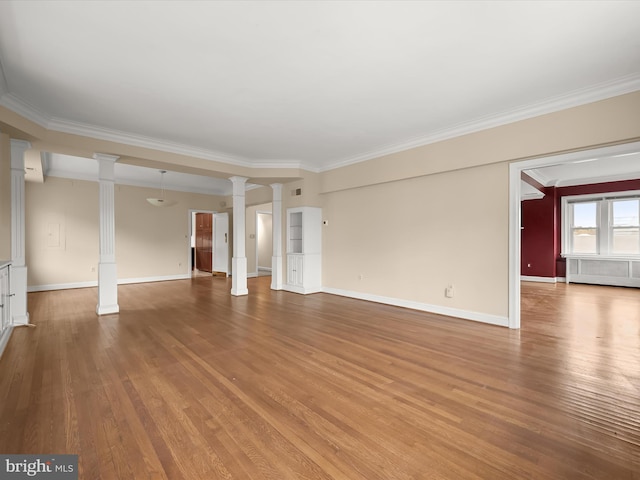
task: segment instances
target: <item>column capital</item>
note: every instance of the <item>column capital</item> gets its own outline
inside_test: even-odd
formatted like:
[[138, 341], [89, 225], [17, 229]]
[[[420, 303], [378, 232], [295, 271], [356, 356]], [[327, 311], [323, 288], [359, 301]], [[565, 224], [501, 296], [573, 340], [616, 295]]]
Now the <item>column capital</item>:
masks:
[[24, 155], [25, 151], [31, 148], [31, 143], [27, 141], [15, 139], [10, 139], [11, 155], [11, 169], [18, 169], [24, 171]]
[[248, 178], [239, 176], [233, 176], [228, 179], [232, 182], [233, 188], [233, 196], [240, 196], [238, 195], [245, 196], [245, 185]]
[[237, 184], [245, 184], [248, 179], [247, 177], [237, 176], [232, 176], [228, 178], [232, 183]]
[[114, 166], [116, 162], [120, 157], [112, 155], [100, 153], [94, 153], [93, 158], [98, 161], [99, 167], [99, 181], [115, 181], [115, 173]]
[[119, 156], [102, 153], [94, 153], [93, 158], [99, 161], [103, 160], [106, 161], [114, 162], [114, 163], [121, 157]]
[[281, 183], [274, 183], [269, 185], [272, 186], [270, 187], [274, 190], [274, 194], [277, 191], [281, 191], [283, 187], [283, 184]]

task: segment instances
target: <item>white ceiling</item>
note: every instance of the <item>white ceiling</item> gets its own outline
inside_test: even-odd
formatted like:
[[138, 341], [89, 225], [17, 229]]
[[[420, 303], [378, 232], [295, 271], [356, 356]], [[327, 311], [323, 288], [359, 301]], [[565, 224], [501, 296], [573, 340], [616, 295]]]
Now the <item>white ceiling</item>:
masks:
[[86, 2], [56, 1], [0, 1], [0, 104], [52, 129], [244, 165], [295, 166], [320, 171], [507, 122], [640, 89], [640, 1], [594, 1], [590, 2], [382, 1], [300, 2], [286, 1], [229, 1]]

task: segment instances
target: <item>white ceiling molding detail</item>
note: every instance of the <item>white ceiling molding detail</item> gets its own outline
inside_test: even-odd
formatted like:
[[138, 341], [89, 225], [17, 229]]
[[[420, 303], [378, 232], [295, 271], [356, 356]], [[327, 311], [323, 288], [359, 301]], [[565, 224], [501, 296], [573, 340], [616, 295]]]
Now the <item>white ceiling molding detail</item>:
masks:
[[528, 106], [474, 120], [421, 137], [404, 142], [380, 147], [366, 153], [352, 157], [335, 161], [322, 168], [304, 164], [295, 160], [253, 160], [232, 156], [227, 154], [127, 133], [50, 117], [12, 94], [5, 94], [0, 99], [0, 104], [47, 129], [91, 138], [178, 154], [245, 167], [274, 168], [298, 168], [318, 173], [358, 163], [410, 149], [530, 118], [640, 90], [640, 74], [633, 74], [626, 77], [587, 88]]
[[266, 1], [66, 2], [4, 0], [0, 5], [0, 104], [51, 131], [61, 132], [250, 168], [293, 168], [321, 172], [640, 90], [640, 32], [635, 19], [640, 16], [640, 2], [593, 1], [589, 2], [504, 2], [482, 1], [438, 2], [292, 2]]
[[535, 180], [546, 187], [561, 187], [640, 179], [640, 151], [631, 153], [594, 158], [580, 159], [575, 161], [526, 170], [527, 174]]
[[[98, 181], [98, 163], [91, 159], [46, 152], [44, 166], [44, 176], [89, 181]], [[164, 179], [164, 186], [166, 190], [211, 195], [227, 196], [232, 194], [232, 183], [226, 179], [168, 171]], [[157, 190], [159, 184], [158, 169], [130, 165], [116, 162], [114, 166], [115, 172], [115, 184], [120, 185], [143, 187]], [[247, 184], [247, 190], [259, 189], [261, 185]]]
[[531, 185], [521, 180], [521, 201], [540, 199], [544, 198], [544, 193], [540, 191]]
[[415, 148], [519, 121], [587, 104], [640, 90], [640, 74], [632, 74], [625, 77], [582, 89], [539, 102], [497, 114], [494, 114], [440, 130], [419, 138], [391, 145], [383, 146], [367, 153], [334, 162], [321, 169], [321, 171], [330, 170]]

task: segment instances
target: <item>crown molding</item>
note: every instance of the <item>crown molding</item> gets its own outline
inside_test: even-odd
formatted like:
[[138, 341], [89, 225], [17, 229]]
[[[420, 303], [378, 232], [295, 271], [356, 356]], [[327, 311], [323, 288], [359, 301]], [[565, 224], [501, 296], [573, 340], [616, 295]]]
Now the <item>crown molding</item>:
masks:
[[245, 167], [251, 167], [252, 163], [248, 159], [210, 150], [144, 136], [82, 123], [66, 120], [54, 116], [48, 123], [47, 128], [54, 131], [82, 136], [134, 146], [194, 157]]
[[538, 169], [525, 170], [526, 174], [545, 187], [553, 186], [552, 184], [552, 180], [548, 178]]
[[295, 168], [310, 170], [307, 166], [296, 160], [252, 160], [245, 157], [240, 157], [220, 152], [144, 136], [66, 120], [55, 117], [46, 124], [49, 130], [72, 134], [134, 146], [214, 161], [227, 164], [249, 168], [272, 168], [276, 169]]
[[220, 152], [177, 143], [125, 132], [72, 121], [50, 116], [13, 94], [2, 92], [3, 84], [3, 78], [0, 74], [0, 104], [8, 109], [49, 130], [134, 146], [198, 158], [249, 168], [272, 168], [276, 169], [295, 168], [313, 171], [319, 170], [295, 160], [259, 160], [253, 161], [247, 158], [235, 156]]
[[340, 160], [320, 169], [321, 172], [335, 169], [415, 148], [465, 135], [547, 114], [599, 101], [640, 90], [640, 73], [635, 73], [614, 80], [587, 87], [503, 112], [482, 117], [450, 127], [444, 128], [426, 135], [401, 142], [385, 145], [365, 153]]
[[7, 85], [0, 64], [0, 104], [33, 122], [49, 130], [92, 138], [214, 161], [247, 168], [268, 168], [275, 169], [296, 168], [316, 173], [320, 173], [407, 150], [519, 121], [633, 92], [640, 90], [640, 73], [636, 73], [614, 80], [581, 89], [507, 111], [482, 117], [405, 141], [384, 145], [361, 154], [337, 160], [324, 167], [313, 166], [307, 163], [295, 160], [254, 160], [225, 153], [105, 128], [50, 116], [12, 93], [2, 93], [7, 91]]
[[0, 98], [9, 92], [8, 85], [1, 58], [0, 61]]
[[584, 185], [613, 182], [631, 180], [640, 180], [640, 173], [636, 172], [619, 174], [575, 179], [565, 181], [558, 181], [553, 185], [558, 188], [564, 187]]
[[11, 93], [6, 93], [0, 97], [0, 105], [1, 105], [44, 128], [48, 128], [50, 120], [50, 116]]

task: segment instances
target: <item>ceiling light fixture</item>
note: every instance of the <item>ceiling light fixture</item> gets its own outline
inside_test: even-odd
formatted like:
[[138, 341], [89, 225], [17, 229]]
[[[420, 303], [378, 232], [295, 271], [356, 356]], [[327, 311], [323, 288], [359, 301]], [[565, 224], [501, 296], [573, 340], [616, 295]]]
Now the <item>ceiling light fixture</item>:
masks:
[[152, 205], [158, 207], [168, 207], [177, 204], [178, 201], [165, 199], [164, 178], [164, 174], [168, 172], [165, 170], [160, 170], [161, 176], [161, 194], [160, 198], [156, 198], [152, 197], [145, 199]]

